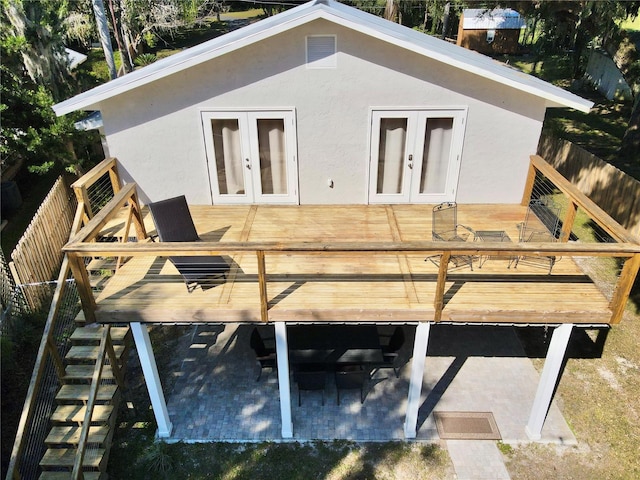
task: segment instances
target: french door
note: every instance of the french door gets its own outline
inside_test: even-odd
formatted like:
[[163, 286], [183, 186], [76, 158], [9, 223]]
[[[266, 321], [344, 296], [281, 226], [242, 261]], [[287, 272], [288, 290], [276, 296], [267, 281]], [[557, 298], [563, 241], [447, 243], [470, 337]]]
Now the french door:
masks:
[[369, 203], [437, 203], [455, 200], [463, 144], [466, 113], [466, 109], [453, 109], [449, 110], [416, 110], [412, 111], [372, 110]]
[[293, 111], [213, 111], [201, 112], [213, 202], [220, 204], [259, 203], [298, 204], [298, 180], [296, 160], [296, 143], [295, 120]]

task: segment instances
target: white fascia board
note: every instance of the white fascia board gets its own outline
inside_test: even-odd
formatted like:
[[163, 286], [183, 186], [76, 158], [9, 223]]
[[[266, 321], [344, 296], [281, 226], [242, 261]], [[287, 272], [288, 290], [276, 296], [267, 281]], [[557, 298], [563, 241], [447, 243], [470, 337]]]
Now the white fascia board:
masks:
[[345, 26], [370, 36], [383, 40], [419, 54], [520, 90], [546, 99], [552, 103], [547, 106], [569, 107], [587, 113], [592, 108], [593, 103], [561, 88], [530, 75], [521, 72], [478, 53], [443, 41], [432, 37], [383, 20], [372, 15], [373, 19], [367, 19], [367, 22], [355, 21], [349, 18], [355, 16], [350, 12], [346, 12], [345, 16], [337, 17], [335, 8], [322, 17], [335, 22], [336, 18], [342, 18], [348, 22]]
[[510, 68], [480, 54], [412, 30], [351, 7], [330, 0], [325, 2], [310, 2], [265, 20], [260, 21], [174, 55], [57, 104], [52, 107], [58, 116], [78, 110], [95, 109], [101, 101], [207, 61], [317, 19], [324, 19], [427, 57], [546, 99], [552, 103], [548, 106], [566, 106], [585, 112], [589, 111], [593, 103], [553, 85]]

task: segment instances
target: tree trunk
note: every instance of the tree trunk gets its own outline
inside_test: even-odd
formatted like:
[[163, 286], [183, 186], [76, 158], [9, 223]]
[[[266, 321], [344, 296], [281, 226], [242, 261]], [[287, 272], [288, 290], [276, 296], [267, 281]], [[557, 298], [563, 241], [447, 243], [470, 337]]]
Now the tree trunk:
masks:
[[442, 21], [443, 25], [442, 26], [442, 39], [445, 39], [447, 35], [449, 27], [450, 15], [450, 6], [451, 6], [450, 2], [447, 2], [444, 7], [443, 19]]
[[390, 21], [395, 22], [397, 21], [398, 9], [398, 7], [396, 3], [396, 0], [387, 0], [386, 2], [384, 14], [384, 18]]
[[120, 53], [122, 62], [122, 67], [125, 74], [133, 71], [133, 66], [130, 60], [129, 53], [125, 45], [125, 41], [123, 39], [121, 24], [119, 20], [116, 16], [116, 11], [113, 4], [113, 0], [109, 0], [109, 8], [111, 15], [112, 22], [112, 26], [118, 49]]
[[111, 79], [115, 79], [117, 75], [109, 31], [106, 14], [103, 2], [102, 0], [92, 0], [92, 4], [93, 8], [99, 35]]

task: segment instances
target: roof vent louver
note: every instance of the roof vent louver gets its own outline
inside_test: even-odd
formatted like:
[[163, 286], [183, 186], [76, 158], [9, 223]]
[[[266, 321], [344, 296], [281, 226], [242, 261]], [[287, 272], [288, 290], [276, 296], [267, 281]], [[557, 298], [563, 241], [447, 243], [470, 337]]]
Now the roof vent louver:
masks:
[[318, 35], [316, 36], [306, 36], [307, 56], [307, 68], [336, 68], [337, 64], [336, 47], [336, 35]]

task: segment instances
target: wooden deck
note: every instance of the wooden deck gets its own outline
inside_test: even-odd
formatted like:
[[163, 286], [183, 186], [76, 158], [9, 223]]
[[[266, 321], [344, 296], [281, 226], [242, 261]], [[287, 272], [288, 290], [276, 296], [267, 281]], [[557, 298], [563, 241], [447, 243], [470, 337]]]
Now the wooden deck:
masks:
[[[438, 265], [425, 259], [425, 253], [266, 251], [268, 320], [295, 322], [413, 322], [434, 320]], [[479, 323], [568, 323], [607, 324], [611, 318], [610, 302], [569, 256], [556, 263], [550, 276], [544, 269], [523, 265], [509, 268], [509, 257], [489, 258], [480, 269], [476, 260], [472, 272], [468, 267], [448, 270], [441, 321]], [[191, 212], [202, 239], [207, 242], [233, 243], [242, 242], [319, 242], [329, 245], [336, 242], [370, 243], [375, 242], [418, 242], [431, 240], [431, 205], [354, 206], [191, 206]], [[176, 322], [180, 323], [259, 322], [265, 319], [261, 309], [257, 254], [250, 251], [239, 251], [226, 255], [233, 269], [227, 281], [206, 290], [198, 288], [189, 294], [174, 266], [161, 256], [134, 256], [119, 269], [96, 299], [96, 317], [99, 322]], [[458, 205], [458, 221], [476, 230], [503, 230], [516, 242], [518, 237], [517, 224], [524, 219], [526, 208], [519, 205]], [[101, 230], [117, 236], [124, 226], [124, 220], [115, 218]], [[149, 215], [145, 215], [146, 230], [153, 235], [154, 227]]]

